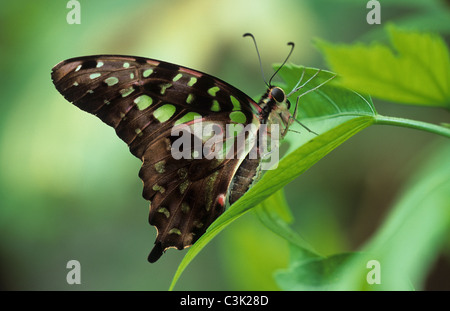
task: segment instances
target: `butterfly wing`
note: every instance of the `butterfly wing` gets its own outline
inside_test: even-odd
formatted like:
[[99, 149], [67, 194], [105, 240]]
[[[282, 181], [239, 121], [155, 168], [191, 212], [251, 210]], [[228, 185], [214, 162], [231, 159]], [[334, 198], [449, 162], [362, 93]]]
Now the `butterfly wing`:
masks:
[[[200, 121], [219, 126], [224, 133], [227, 124], [258, 124], [259, 106], [242, 92], [223, 81], [207, 74], [184, 67], [156, 60], [129, 56], [101, 55], [75, 58], [61, 62], [53, 68], [52, 79], [58, 91], [69, 101], [81, 109], [97, 116], [104, 122], [114, 128], [118, 136], [128, 144], [131, 153], [143, 161], [139, 174], [144, 184], [143, 197], [151, 202], [150, 207], [149, 222], [156, 227], [158, 232], [154, 247], [149, 256], [149, 261], [155, 262], [168, 247], [175, 247], [181, 249], [192, 245], [206, 230], [209, 225], [223, 212], [231, 181], [242, 159], [234, 157], [230, 159], [175, 159], [171, 151], [177, 137], [172, 136], [172, 129], [185, 125], [192, 126]], [[191, 133], [192, 144], [199, 139], [202, 146], [207, 142]], [[194, 150], [194, 144], [183, 148]]]

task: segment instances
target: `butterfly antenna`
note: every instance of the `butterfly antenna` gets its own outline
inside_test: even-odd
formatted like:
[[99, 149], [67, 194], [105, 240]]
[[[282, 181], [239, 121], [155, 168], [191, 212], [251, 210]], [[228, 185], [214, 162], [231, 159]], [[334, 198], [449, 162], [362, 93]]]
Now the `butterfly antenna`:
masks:
[[272, 76], [269, 81], [269, 85], [271, 85], [271, 82], [272, 80], [280, 70], [285, 64], [289, 58], [292, 53], [295, 46], [296, 45], [292, 42], [288, 42], [287, 45], [291, 46], [291, 49], [289, 53], [286, 58], [282, 64], [275, 72]]
[[262, 77], [264, 82], [268, 88], [270, 87], [265, 78], [263, 70], [262, 65], [260, 54], [258, 49], [255, 37], [250, 33], [246, 33], [242, 36], [244, 37], [248, 37], [247, 36], [251, 37], [254, 43], [255, 47], [258, 57], [261, 73]]

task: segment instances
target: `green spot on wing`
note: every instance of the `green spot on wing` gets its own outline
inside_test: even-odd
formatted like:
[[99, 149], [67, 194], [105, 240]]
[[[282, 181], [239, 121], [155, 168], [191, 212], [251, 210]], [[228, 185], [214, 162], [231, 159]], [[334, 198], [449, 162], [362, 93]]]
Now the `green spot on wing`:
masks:
[[192, 224], [194, 224], [196, 228], [201, 228], [205, 225], [201, 222], [199, 221], [194, 221], [194, 223]]
[[197, 78], [195, 77], [191, 77], [188, 83], [186, 84], [191, 87], [197, 82]]
[[90, 75], [90, 79], [94, 79], [101, 76], [101, 74], [99, 73], [94, 73]]
[[199, 118], [203, 117], [198, 113], [194, 112], [189, 112], [187, 113], [175, 122], [175, 126], [176, 125], [188, 122], [194, 120], [195, 118]]
[[194, 95], [192, 94], [188, 94], [186, 101], [187, 104], [191, 104], [194, 98]]
[[172, 234], [181, 235], [181, 231], [177, 228], [172, 228], [169, 232], [169, 234]]
[[217, 112], [220, 111], [220, 105], [218, 101], [217, 100], [213, 100], [212, 106], [211, 107], [211, 111]]
[[182, 76], [182, 75], [183, 74], [179, 73], [171, 80], [174, 82], [178, 81]]
[[213, 87], [210, 88], [210, 90], [209, 88], [207, 92], [212, 96], [216, 96], [216, 94], [220, 89], [219, 87], [215, 86]]
[[138, 97], [137, 97], [134, 101], [137, 106], [139, 110], [143, 110], [149, 107], [152, 103], [152, 98], [147, 95], [142, 95]]
[[154, 184], [156, 185], [153, 185], [152, 189], [155, 191], [159, 191], [162, 195], [165, 191], [165, 188], [161, 186], [157, 185], [159, 184]]
[[160, 95], [164, 95], [166, 90], [172, 86], [172, 84], [170, 83], [165, 83], [167, 84], [162, 84], [160, 85], [161, 89], [160, 93], [162, 94]]
[[230, 99], [233, 105], [233, 111], [241, 110], [241, 105], [240, 103], [234, 96], [230, 95]]
[[165, 160], [161, 160], [163, 161], [160, 161], [156, 163], [155, 164], [155, 169], [158, 173], [163, 174], [165, 171], [165, 164], [166, 164]]
[[129, 95], [133, 92], [134, 92], [134, 89], [131, 85], [131, 87], [124, 89], [122, 89], [119, 91], [123, 98], [124, 97], [125, 97]]
[[181, 211], [186, 214], [187, 213], [190, 211], [190, 206], [185, 202], [184, 201], [181, 205]]
[[180, 183], [179, 189], [181, 194], [185, 194], [184, 193], [188, 187], [190, 183], [188, 182], [190, 181], [186, 180], [181, 184]]
[[187, 177], [187, 173], [188, 173], [186, 168], [182, 167], [184, 168], [180, 168], [177, 172], [179, 176], [181, 179], [185, 179]]
[[148, 69], [143, 72], [143, 77], [146, 78], [150, 76], [153, 72], [153, 69]]
[[232, 111], [229, 116], [232, 122], [239, 123], [245, 123], [247, 118], [246, 117], [244, 113], [240, 111]]
[[164, 122], [168, 120], [172, 117], [176, 110], [175, 106], [170, 104], [165, 104], [154, 111], [153, 115], [160, 123]]
[[112, 86], [118, 83], [119, 81], [120, 80], [116, 77], [109, 77], [104, 80], [104, 81], [108, 86]]
[[168, 209], [164, 207], [160, 207], [157, 211], [160, 213], [164, 214], [166, 218], [169, 218], [170, 217], [170, 213]]
[[241, 123], [245, 123], [243, 122], [236, 124], [233, 124], [229, 126], [227, 134], [231, 136], [236, 137], [244, 130], [244, 126]]
[[200, 154], [199, 151], [195, 150], [193, 150], [191, 155], [192, 157], [192, 159], [199, 159]]

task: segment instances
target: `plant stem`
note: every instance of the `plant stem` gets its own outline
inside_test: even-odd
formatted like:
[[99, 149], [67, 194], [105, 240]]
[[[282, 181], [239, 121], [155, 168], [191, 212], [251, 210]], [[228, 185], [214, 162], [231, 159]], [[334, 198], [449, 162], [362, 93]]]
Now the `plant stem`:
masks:
[[410, 128], [425, 131], [443, 136], [449, 138], [450, 138], [450, 129], [445, 127], [425, 122], [420, 121], [401, 118], [383, 116], [381, 115], [375, 115], [375, 124], [388, 125], [392, 125]]

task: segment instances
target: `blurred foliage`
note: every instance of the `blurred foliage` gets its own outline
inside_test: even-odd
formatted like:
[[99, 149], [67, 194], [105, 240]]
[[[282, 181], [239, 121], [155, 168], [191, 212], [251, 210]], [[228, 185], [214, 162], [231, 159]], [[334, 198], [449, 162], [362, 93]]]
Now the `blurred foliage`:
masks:
[[[382, 1], [382, 25], [368, 25], [365, 20], [367, 12], [364, 1], [349, 0], [281, 1], [270, 0], [114, 1], [81, 1], [81, 25], [68, 25], [66, 2], [45, 0], [38, 2], [12, 1], [0, 3], [0, 62], [1, 74], [0, 155], [0, 288], [23, 290], [166, 290], [184, 252], [169, 250], [157, 264], [148, 264], [146, 258], [155, 238], [155, 230], [147, 224], [148, 204], [141, 196], [142, 184], [137, 175], [140, 165], [110, 128], [65, 101], [53, 87], [50, 77], [51, 68], [58, 62], [70, 57], [94, 54], [130, 54], [165, 60], [207, 72], [227, 81], [254, 97], [265, 91], [253, 46], [241, 37], [244, 32], [252, 32], [257, 37], [265, 73], [271, 72], [271, 63], [281, 61], [288, 51], [285, 42], [294, 41], [297, 46], [290, 61], [297, 64], [326, 68], [323, 60], [312, 44], [314, 37], [333, 42], [387, 40], [383, 25], [389, 22], [420, 30], [440, 32], [447, 41], [450, 30], [448, 2], [438, 0]], [[285, 187], [286, 199], [295, 220], [290, 227], [323, 256], [343, 253], [382, 243], [386, 217], [408, 205], [408, 197], [427, 193], [426, 184], [445, 159], [447, 140], [428, 133], [390, 127], [371, 127], [357, 134]], [[284, 271], [292, 261], [287, 243], [249, 213], [228, 227], [201, 252], [185, 271], [176, 288], [182, 290], [284, 289], [281, 279], [272, 277], [273, 271]], [[418, 269], [412, 280], [415, 289], [450, 289], [450, 276], [439, 272], [448, 271], [450, 256], [446, 219], [449, 208], [437, 208], [448, 199], [433, 195], [434, 200], [420, 207], [401, 232], [409, 267]], [[404, 107], [376, 101], [377, 112], [387, 115], [400, 115], [433, 123], [449, 122], [448, 111], [420, 107]], [[81, 261], [82, 285], [66, 284], [66, 262], [72, 259]], [[296, 141], [303, 134], [289, 133], [287, 141]], [[422, 246], [420, 254], [409, 252], [417, 242]], [[397, 199], [402, 188], [406, 199]], [[425, 220], [429, 206], [436, 206]], [[427, 226], [415, 226], [421, 221], [427, 221]]]
[[342, 76], [342, 84], [351, 89], [368, 94], [375, 97], [393, 102], [441, 107], [450, 109], [450, 57], [449, 52], [442, 38], [434, 34], [412, 31], [402, 30], [391, 25], [387, 28], [394, 51], [389, 47], [381, 44], [341, 46], [322, 42], [317, 43], [323, 51], [331, 68]]
[[[432, 264], [448, 241], [450, 233], [450, 205], [449, 201], [450, 185], [450, 162], [446, 159], [450, 158], [450, 144], [435, 146], [434, 153], [427, 154], [428, 158], [416, 174], [411, 179], [386, 219], [383, 225], [373, 238], [363, 247], [361, 252], [337, 254], [326, 258], [305, 256], [303, 249], [292, 245], [290, 269], [278, 271], [276, 275], [277, 282], [283, 290], [400, 290], [423, 289], [426, 276]], [[380, 268], [379, 284], [368, 284], [365, 278], [372, 267], [367, 264], [374, 260], [379, 264]]]

